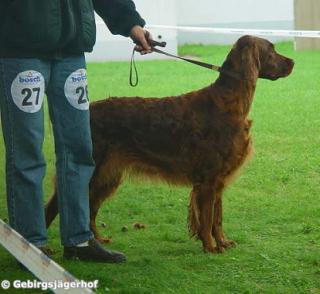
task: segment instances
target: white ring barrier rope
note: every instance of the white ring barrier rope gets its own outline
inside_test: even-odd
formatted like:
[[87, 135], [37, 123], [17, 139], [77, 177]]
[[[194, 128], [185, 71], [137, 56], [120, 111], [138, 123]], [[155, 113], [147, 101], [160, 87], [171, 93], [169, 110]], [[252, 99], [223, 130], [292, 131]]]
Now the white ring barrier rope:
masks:
[[201, 27], [181, 26], [161, 25], [147, 25], [147, 28], [152, 29], [162, 29], [175, 30], [189, 32], [200, 32], [204, 33], [225, 34], [248, 35], [271, 36], [280, 36], [291, 37], [312, 38], [320, 38], [320, 31], [308, 30], [278, 30], [256, 29], [252, 29], [230, 28], [223, 28]]
[[5, 248], [37, 277], [44, 282], [56, 284], [59, 283], [61, 285], [66, 282], [80, 286], [76, 288], [69, 287], [68, 289], [60, 288], [55, 289], [49, 288], [55, 293], [70, 293], [79, 294], [95, 293], [87, 288], [81, 288], [83, 282], [79, 281], [59, 265], [52, 260], [35, 246], [29, 242], [7, 224], [0, 219], [0, 243]]

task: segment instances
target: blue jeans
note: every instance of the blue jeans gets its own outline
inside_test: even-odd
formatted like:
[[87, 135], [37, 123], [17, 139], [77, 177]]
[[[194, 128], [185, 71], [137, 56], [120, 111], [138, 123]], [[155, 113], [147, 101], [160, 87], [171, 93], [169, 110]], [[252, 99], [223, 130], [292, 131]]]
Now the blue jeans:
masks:
[[57, 183], [61, 240], [63, 245], [72, 246], [90, 239], [94, 237], [89, 228], [89, 183], [94, 167], [89, 119], [87, 84], [84, 55], [55, 60], [25, 59], [0, 58], [0, 97], [1, 119], [6, 152], [6, 181], [9, 221], [11, 226], [32, 243], [37, 246], [44, 246], [47, 242], [47, 234], [44, 214], [43, 193], [42, 184], [45, 173], [46, 165], [42, 150], [44, 135], [43, 97], [47, 95], [50, 117], [53, 127], [55, 143]]

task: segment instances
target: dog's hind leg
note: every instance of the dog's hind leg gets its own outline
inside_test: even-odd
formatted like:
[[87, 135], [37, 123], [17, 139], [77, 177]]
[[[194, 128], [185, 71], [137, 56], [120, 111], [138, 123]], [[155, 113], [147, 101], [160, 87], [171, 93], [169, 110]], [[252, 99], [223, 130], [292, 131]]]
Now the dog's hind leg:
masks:
[[110, 243], [111, 239], [101, 236], [97, 229], [96, 220], [97, 215], [100, 208], [105, 199], [111, 197], [121, 183], [122, 173], [120, 172], [116, 173], [113, 171], [112, 173], [108, 173], [100, 172], [98, 174], [94, 175], [92, 179], [91, 178], [89, 199], [90, 207], [90, 228], [94, 234], [96, 239], [103, 243]]
[[190, 194], [190, 201], [188, 211], [188, 225], [189, 233], [191, 237], [195, 237], [199, 238], [198, 233], [200, 224], [199, 221], [199, 209], [197, 201], [197, 197], [198, 195], [197, 190], [194, 186]]

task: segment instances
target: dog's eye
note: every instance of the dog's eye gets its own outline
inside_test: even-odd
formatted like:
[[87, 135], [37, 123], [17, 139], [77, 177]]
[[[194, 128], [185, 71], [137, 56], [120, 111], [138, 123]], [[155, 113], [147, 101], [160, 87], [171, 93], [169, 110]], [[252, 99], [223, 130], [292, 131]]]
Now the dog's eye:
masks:
[[272, 51], [268, 53], [268, 58], [269, 60], [273, 58], [274, 57], [274, 53]]

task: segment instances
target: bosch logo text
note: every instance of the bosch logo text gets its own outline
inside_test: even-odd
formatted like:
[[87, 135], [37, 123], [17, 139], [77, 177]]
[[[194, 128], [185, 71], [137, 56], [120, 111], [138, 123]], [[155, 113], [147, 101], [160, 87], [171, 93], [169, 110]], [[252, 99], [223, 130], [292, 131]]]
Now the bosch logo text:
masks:
[[40, 76], [38, 76], [32, 77], [34, 76], [28, 77], [21, 77], [20, 75], [19, 80], [19, 82], [23, 84], [27, 84], [36, 83], [40, 82], [41, 80]]
[[87, 79], [86, 75], [82, 75], [78, 76], [75, 77], [73, 75], [71, 78], [73, 83], [79, 82], [87, 80]]

